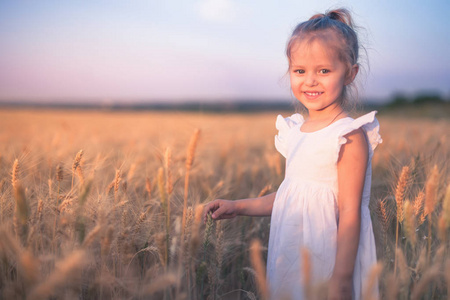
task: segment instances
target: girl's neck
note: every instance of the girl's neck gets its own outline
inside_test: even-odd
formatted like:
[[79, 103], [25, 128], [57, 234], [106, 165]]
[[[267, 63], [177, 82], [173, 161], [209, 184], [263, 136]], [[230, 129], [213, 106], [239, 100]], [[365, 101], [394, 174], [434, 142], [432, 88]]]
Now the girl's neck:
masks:
[[326, 111], [309, 111], [308, 116], [300, 129], [304, 132], [313, 132], [319, 130], [328, 126], [340, 119], [344, 118], [348, 116], [346, 112], [339, 106], [334, 108]]
[[325, 122], [328, 120], [335, 120], [339, 118], [346, 117], [347, 115], [343, 108], [340, 106], [335, 106], [328, 109], [326, 109], [318, 111], [311, 111], [313, 110], [308, 111], [308, 115], [307, 120], [309, 122]]

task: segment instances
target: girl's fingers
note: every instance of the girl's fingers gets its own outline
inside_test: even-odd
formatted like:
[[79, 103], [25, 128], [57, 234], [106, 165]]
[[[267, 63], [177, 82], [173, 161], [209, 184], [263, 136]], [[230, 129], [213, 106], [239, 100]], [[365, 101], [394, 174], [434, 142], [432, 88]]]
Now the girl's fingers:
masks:
[[224, 208], [222, 207], [220, 207], [212, 213], [212, 218], [214, 219], [218, 219], [224, 212]]
[[230, 206], [229, 201], [225, 200], [217, 199], [205, 205], [204, 216], [203, 214], [205, 224], [207, 221], [208, 214], [211, 213], [212, 215], [211, 217], [215, 220], [226, 219], [230, 219], [235, 217], [236, 215], [234, 211]]
[[212, 216], [213, 220], [214, 219], [231, 218], [233, 214], [228, 211], [228, 206], [226, 205], [220, 205], [220, 203], [217, 209], [218, 210], [213, 211]]
[[203, 219], [204, 219], [204, 223], [206, 223], [208, 214], [215, 211], [219, 208], [219, 205], [218, 200], [215, 200], [207, 204], [204, 210]]

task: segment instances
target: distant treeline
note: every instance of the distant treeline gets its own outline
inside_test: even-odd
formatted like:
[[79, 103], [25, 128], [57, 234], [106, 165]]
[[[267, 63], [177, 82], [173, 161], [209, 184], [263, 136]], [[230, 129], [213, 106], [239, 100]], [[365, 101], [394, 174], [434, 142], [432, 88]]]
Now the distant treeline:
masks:
[[443, 98], [440, 94], [420, 94], [410, 97], [403, 94], [396, 94], [393, 98], [387, 105], [387, 107], [392, 107], [407, 106], [416, 105], [435, 104], [439, 104], [450, 103], [450, 99]]
[[272, 101], [256, 101], [231, 101], [227, 102], [223, 101], [213, 102], [195, 102], [175, 103], [171, 102], [125, 103], [121, 102], [104, 104], [105, 103], [67, 102], [48, 102], [42, 103], [18, 101], [14, 102], [0, 102], [0, 107], [28, 108], [39, 109], [67, 109], [102, 110], [119, 111], [123, 110], [134, 111], [143, 111], [147, 110], [154, 111], [163, 111], [212, 112], [220, 113], [221, 112], [240, 112], [244, 113], [251, 112], [278, 111], [292, 110], [294, 105], [286, 100]]
[[[196, 101], [178, 103], [169, 101], [153, 102], [135, 102], [131, 103], [121, 102], [115, 102], [105, 103], [93, 101], [89, 102], [70, 101], [62, 102], [55, 101], [51, 102], [11, 101], [0, 101], [0, 107], [43, 109], [72, 109], [122, 111], [122, 110], [135, 111], [176, 111], [199, 112], [213, 112], [217, 113], [226, 112], [240, 112], [244, 113], [253, 112], [278, 111], [292, 111], [295, 107], [294, 101], [290, 101], [285, 99], [276, 99], [271, 101], [265, 100], [241, 100], [208, 102]], [[394, 110], [408, 108], [408, 109], [425, 105], [445, 106], [446, 107], [450, 105], [450, 99], [445, 99], [440, 94], [421, 94], [411, 97], [401, 94], [396, 94], [391, 101], [380, 103], [381, 102], [367, 100], [361, 102], [362, 109]]]

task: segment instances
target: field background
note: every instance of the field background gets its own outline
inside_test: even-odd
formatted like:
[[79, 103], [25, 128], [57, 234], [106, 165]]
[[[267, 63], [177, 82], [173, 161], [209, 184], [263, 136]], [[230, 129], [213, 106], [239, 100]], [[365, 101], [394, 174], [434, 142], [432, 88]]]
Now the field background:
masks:
[[[51, 299], [246, 299], [265, 298], [264, 286], [259, 285], [258, 253], [266, 257], [270, 218], [241, 218], [203, 225], [195, 216], [201, 204], [217, 198], [233, 199], [251, 197], [275, 191], [283, 179], [284, 159], [275, 151], [274, 142], [276, 112], [247, 114], [227, 113], [146, 112], [2, 109], [0, 115], [0, 298]], [[373, 174], [371, 208], [379, 260], [383, 268], [374, 268], [374, 275], [380, 275], [381, 294], [387, 299], [409, 298], [446, 299], [450, 284], [449, 227], [450, 223], [449, 162], [450, 149], [449, 118], [433, 119], [382, 113], [378, 115], [383, 141], [376, 150], [373, 160]], [[190, 155], [194, 157], [187, 196], [186, 221], [182, 229], [183, 202], [185, 194], [186, 160]], [[195, 150], [189, 154], [189, 144], [196, 129], [201, 129]], [[263, 246], [250, 257], [249, 246], [257, 238]], [[78, 164], [74, 160], [81, 149], [83, 154]]]

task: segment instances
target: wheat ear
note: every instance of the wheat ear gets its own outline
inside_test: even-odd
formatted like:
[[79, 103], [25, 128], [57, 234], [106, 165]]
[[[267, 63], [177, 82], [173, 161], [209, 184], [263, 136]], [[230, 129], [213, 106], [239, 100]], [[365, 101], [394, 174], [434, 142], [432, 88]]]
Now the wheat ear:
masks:
[[72, 188], [73, 190], [74, 181], [75, 171], [76, 173], [77, 169], [80, 165], [81, 160], [83, 155], [83, 150], [80, 150], [76, 155], [73, 162], [72, 167]]
[[377, 207], [379, 208], [377, 211], [379, 218], [381, 221], [382, 227], [381, 225], [383, 237], [384, 242], [384, 246], [388, 245], [387, 244], [387, 231], [389, 227], [390, 220], [389, 216], [387, 212], [387, 203], [386, 199], [385, 199], [378, 201], [379, 206]]
[[404, 166], [402, 169], [397, 185], [395, 193], [395, 197], [397, 210], [397, 222], [402, 222], [403, 220], [403, 203], [407, 186], [409, 180], [410, 172], [409, 166]]
[[116, 204], [118, 201], [119, 193], [120, 183], [122, 179], [121, 176], [121, 170], [117, 168], [114, 181], [114, 199]]
[[425, 196], [425, 193], [422, 191], [420, 191], [417, 195], [414, 201], [414, 214], [417, 219], [418, 217], [418, 225], [420, 225], [424, 222], [425, 218], [423, 212]]
[[[397, 249], [398, 245], [399, 225], [400, 221], [401, 223], [403, 219], [403, 203], [410, 173], [410, 170], [408, 166], [404, 166], [402, 169], [397, 185], [395, 193], [396, 207], [397, 212], [396, 233], [396, 241], [395, 248]], [[394, 258], [394, 275], [396, 275], [397, 267], [397, 251]]]
[[150, 179], [147, 176], [146, 179], [146, 190], [148, 194], [149, 199], [149, 203], [150, 203], [151, 197], [151, 191], [152, 191]]
[[14, 163], [13, 164], [11, 180], [11, 182], [14, 189], [17, 184], [18, 184], [19, 180], [20, 169], [20, 165], [18, 159], [15, 159]]

